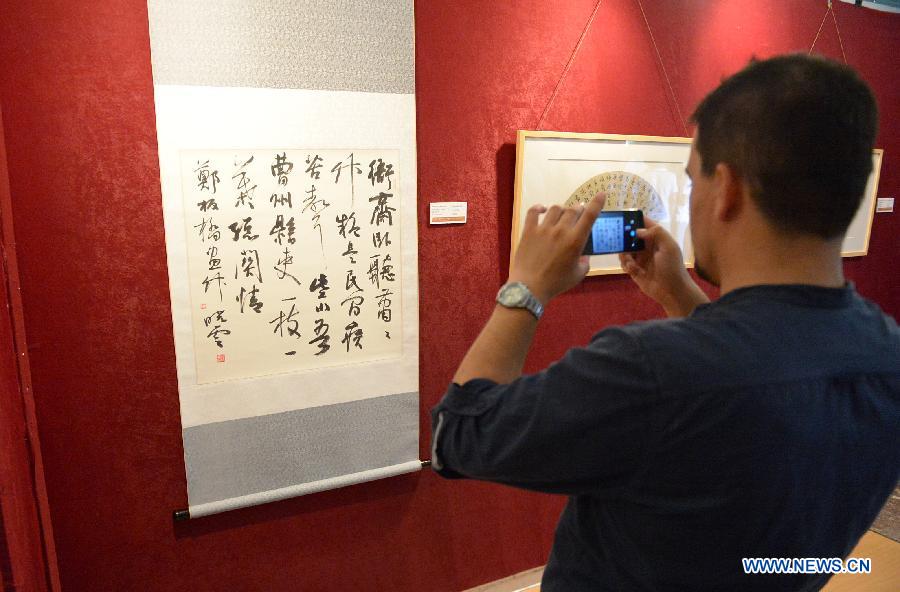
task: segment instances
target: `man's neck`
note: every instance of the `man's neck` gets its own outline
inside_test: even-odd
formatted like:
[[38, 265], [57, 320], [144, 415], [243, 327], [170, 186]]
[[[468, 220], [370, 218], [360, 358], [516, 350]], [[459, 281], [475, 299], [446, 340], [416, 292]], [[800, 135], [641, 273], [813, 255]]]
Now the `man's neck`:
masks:
[[837, 239], [827, 242], [819, 239], [806, 237], [794, 237], [796, 238], [744, 243], [760, 245], [756, 248], [750, 249], [738, 248], [723, 263], [720, 281], [721, 295], [739, 288], [756, 285], [797, 284], [837, 288], [845, 285], [841, 255], [841, 241]]

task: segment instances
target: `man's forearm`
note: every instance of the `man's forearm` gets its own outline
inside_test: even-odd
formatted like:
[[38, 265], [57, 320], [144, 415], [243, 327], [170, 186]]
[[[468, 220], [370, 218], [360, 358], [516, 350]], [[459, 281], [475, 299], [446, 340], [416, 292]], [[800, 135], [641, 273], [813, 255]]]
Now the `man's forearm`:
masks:
[[[523, 283], [535, 298], [545, 306], [554, 296], [567, 290], [582, 280], [588, 270], [588, 259], [580, 254], [591, 231], [591, 226], [605, 204], [605, 194], [598, 194], [584, 207], [568, 208], [555, 205], [548, 208], [538, 205], [531, 206], [526, 214], [522, 236], [513, 258], [508, 281]], [[489, 320], [465, 356], [453, 378], [454, 383], [461, 384], [475, 378], [486, 378], [502, 384], [511, 382], [520, 376], [536, 329], [537, 319], [525, 308], [508, 308], [497, 304]]]
[[510, 309], [497, 304], [487, 323], [463, 359], [452, 381], [461, 385], [474, 378], [486, 378], [502, 384], [511, 382], [520, 376], [537, 326], [537, 319], [526, 309]]

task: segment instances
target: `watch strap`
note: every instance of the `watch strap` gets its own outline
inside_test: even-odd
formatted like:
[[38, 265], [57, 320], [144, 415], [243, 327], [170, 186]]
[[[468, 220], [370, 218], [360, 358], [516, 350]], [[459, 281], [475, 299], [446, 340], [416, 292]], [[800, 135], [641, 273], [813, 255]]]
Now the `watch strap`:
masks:
[[544, 308], [541, 302], [529, 291], [524, 307], [525, 308], [534, 315], [537, 320], [541, 318], [543, 314]]

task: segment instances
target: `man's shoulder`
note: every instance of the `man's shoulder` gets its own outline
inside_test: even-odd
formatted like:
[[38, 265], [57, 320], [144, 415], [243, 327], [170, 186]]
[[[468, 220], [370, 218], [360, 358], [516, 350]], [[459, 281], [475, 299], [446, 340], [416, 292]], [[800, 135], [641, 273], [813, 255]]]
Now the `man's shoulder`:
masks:
[[832, 306], [834, 302], [822, 306], [813, 300], [766, 298], [725, 298], [701, 305], [689, 317], [639, 321], [617, 327], [623, 334], [649, 348], [665, 347], [673, 343], [686, 343], [699, 339], [705, 343], [716, 342], [736, 336], [747, 337], [754, 335], [761, 340], [780, 339], [782, 335], [801, 335], [807, 332], [850, 332], [855, 339], [867, 338], [895, 345], [900, 344], [900, 330], [894, 318], [888, 315], [874, 302], [860, 295], [852, 287], [847, 291], [845, 306]]
[[858, 374], [895, 373], [900, 365], [900, 332], [895, 321], [873, 303], [852, 292], [847, 305], [840, 307], [817, 307], [815, 302], [798, 304], [789, 300], [770, 300], [732, 299], [705, 305], [686, 318], [641, 321], [601, 332], [595, 339], [613, 336], [621, 342], [630, 342], [641, 351], [666, 389], [687, 390], [726, 388], [810, 379], [816, 377]]
[[713, 324], [689, 318], [676, 319], [658, 319], [637, 321], [628, 324], [608, 327], [595, 334], [586, 351], [602, 352], [604, 356], [632, 362], [632, 372], [654, 376], [657, 383], [664, 385], [673, 381], [672, 368], [687, 371], [701, 367], [709, 367], [715, 360], [706, 354], [710, 344], [720, 340], [727, 341]]
[[636, 321], [620, 326], [607, 328], [596, 335], [593, 339], [614, 337], [621, 341], [629, 341], [635, 343], [637, 347], [650, 351], [665, 350], [671, 348], [682, 349], [686, 345], [698, 340], [705, 342], [719, 330], [717, 319], [688, 317], [667, 319], [655, 319]]

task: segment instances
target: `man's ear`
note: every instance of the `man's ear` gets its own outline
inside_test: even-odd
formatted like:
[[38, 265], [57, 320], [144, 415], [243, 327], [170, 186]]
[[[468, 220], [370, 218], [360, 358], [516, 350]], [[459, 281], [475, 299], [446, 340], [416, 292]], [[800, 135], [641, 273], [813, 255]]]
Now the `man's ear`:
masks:
[[724, 222], [730, 221], [739, 215], [745, 206], [747, 197], [746, 193], [747, 189], [742, 177], [738, 174], [733, 167], [726, 163], [721, 162], [716, 165], [713, 176], [713, 185], [715, 196], [713, 211], [715, 218]]

